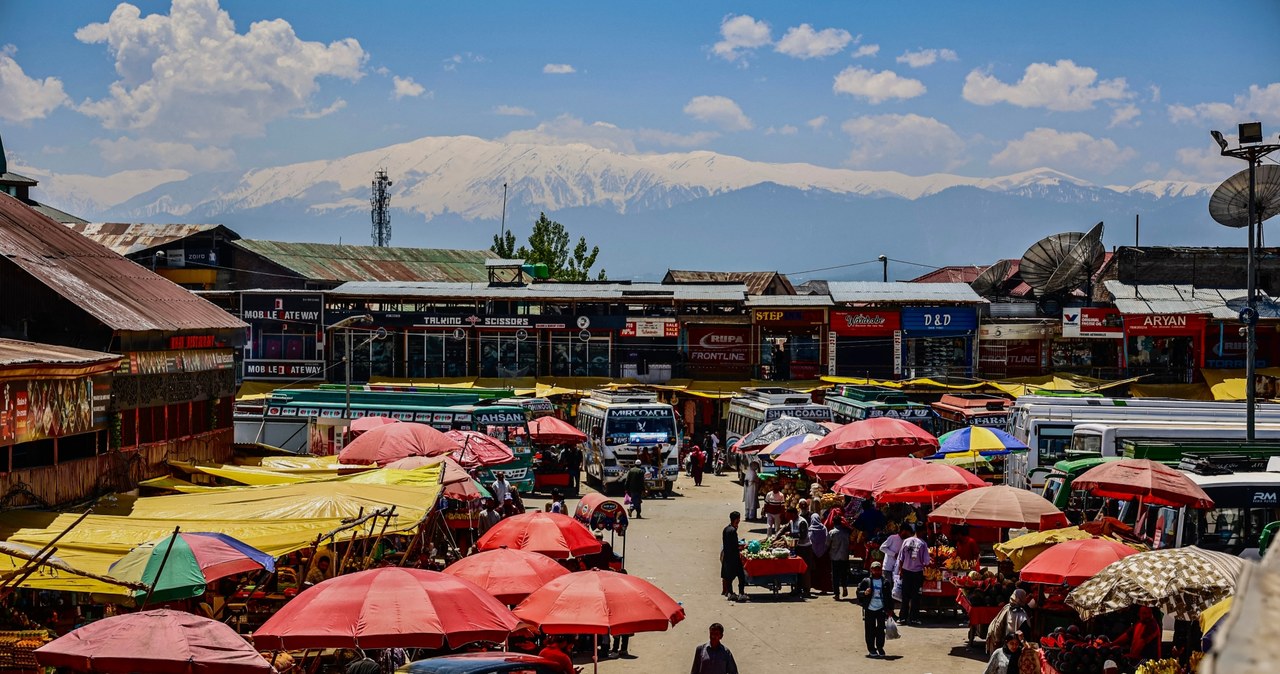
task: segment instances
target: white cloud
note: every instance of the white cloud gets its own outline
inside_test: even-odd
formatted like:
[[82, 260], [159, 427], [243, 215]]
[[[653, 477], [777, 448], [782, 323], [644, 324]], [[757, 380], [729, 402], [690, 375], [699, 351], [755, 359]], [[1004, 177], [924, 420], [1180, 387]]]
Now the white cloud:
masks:
[[1186, 122], [1215, 123], [1225, 125], [1234, 125], [1241, 122], [1258, 121], [1273, 123], [1280, 123], [1280, 81], [1263, 87], [1252, 84], [1245, 93], [1235, 96], [1232, 103], [1218, 102], [1203, 103], [1192, 106], [1177, 104], [1167, 106], [1171, 121], [1178, 123]]
[[1149, 100], [1154, 103], [1161, 101], [1161, 88], [1156, 85], [1150, 85], [1149, 88], [1150, 95]]
[[852, 53], [852, 58], [872, 57], [877, 55], [880, 50], [880, 45], [876, 44], [867, 44], [859, 46], [857, 50]]
[[1135, 122], [1136, 118], [1141, 115], [1141, 110], [1135, 105], [1131, 103], [1118, 107], [1113, 110], [1110, 122], [1107, 128], [1113, 128], [1119, 126], [1137, 126], [1141, 122]]
[[940, 60], [945, 61], [958, 61], [958, 54], [952, 49], [921, 49], [915, 52], [907, 51], [895, 59], [899, 63], [903, 63], [913, 68], [919, 68], [929, 66]]
[[482, 55], [469, 52], [463, 52], [451, 56], [442, 60], [442, 69], [446, 71], [454, 72], [458, 70], [458, 66], [467, 63], [484, 63], [489, 60]]
[[572, 74], [576, 72], [576, 69], [571, 64], [555, 64], [549, 63], [544, 66], [542, 73], [547, 74]]
[[775, 46], [775, 51], [795, 58], [806, 59], [827, 57], [839, 53], [853, 40], [852, 34], [845, 30], [830, 27], [816, 32], [810, 24], [804, 23], [798, 26], [790, 28]]
[[207, 171], [228, 168], [234, 163], [235, 154], [232, 150], [213, 147], [196, 148], [193, 144], [133, 139], [121, 136], [115, 140], [96, 139], [91, 142], [98, 148], [103, 159], [109, 163], [141, 168], [181, 168], [199, 171]]
[[126, 170], [104, 176], [56, 173], [30, 166], [13, 165], [15, 172], [40, 180], [41, 201], [92, 217], [103, 210], [115, 206], [166, 183], [184, 180], [192, 175], [187, 171], [179, 169], [146, 169]]
[[497, 115], [508, 116], [534, 116], [535, 113], [531, 110], [520, 106], [500, 105], [494, 107], [492, 112]]
[[408, 97], [418, 97], [426, 93], [426, 88], [422, 85], [414, 81], [412, 77], [407, 77], [393, 76], [393, 90], [392, 94], [394, 99], [399, 100]]
[[1006, 147], [992, 156], [990, 163], [993, 167], [1022, 169], [1049, 166], [1062, 170], [1081, 170], [1106, 175], [1135, 158], [1138, 153], [1132, 148], [1118, 146], [1114, 141], [1104, 138], [1095, 138], [1083, 132], [1063, 132], [1043, 127], [1027, 132], [1022, 138], [1008, 142]]
[[502, 142], [564, 145], [579, 143], [618, 152], [635, 153], [647, 147], [676, 148], [689, 148], [701, 146], [719, 136], [718, 132], [699, 132], [691, 134], [681, 134], [651, 129], [625, 129], [603, 121], [588, 123], [572, 115], [564, 114], [554, 119], [540, 124], [533, 129], [514, 131], [501, 138]]
[[850, 166], [863, 169], [883, 168], [920, 173], [951, 169], [962, 163], [966, 143], [949, 126], [933, 118], [912, 114], [889, 114], [853, 118], [844, 122], [840, 127], [851, 138], [853, 145], [848, 162]]
[[219, 8], [216, 0], [174, 0], [169, 15], [155, 14], [144, 17], [136, 6], [119, 3], [106, 23], [93, 23], [76, 30], [75, 37], [86, 44], [106, 44], [119, 78], [110, 85], [108, 97], [79, 105], [80, 111], [101, 120], [105, 128], [134, 130], [162, 139], [220, 142], [236, 137], [263, 135], [267, 123], [305, 108], [319, 87], [319, 77], [359, 80], [367, 55], [355, 39], [348, 38], [327, 44], [300, 40], [289, 23], [281, 19], [253, 22], [245, 33], [238, 33], [230, 15]]
[[347, 106], [347, 102], [343, 98], [338, 98], [330, 105], [318, 111], [313, 111], [309, 110], [295, 115], [302, 119], [316, 119], [324, 117], [339, 111], [343, 109]]
[[780, 127], [772, 127], [772, 126], [765, 130], [765, 135], [794, 135], [798, 133], [798, 128], [793, 125], [784, 125]]
[[696, 96], [689, 101], [683, 109], [684, 113], [697, 120], [717, 125], [727, 131], [739, 131], [753, 128], [753, 123], [743, 112], [739, 105], [731, 99], [723, 96]]
[[826, 115], [822, 115], [811, 119], [806, 122], [806, 123], [812, 130], [817, 131], [822, 129], [828, 121], [828, 117]]
[[[1218, 146], [1205, 133], [1206, 141], [1202, 146], [1178, 149], [1174, 154], [1179, 167], [1170, 170], [1165, 177], [1171, 180], [1188, 180], [1200, 182], [1209, 182], [1222, 181], [1239, 171], [1246, 166], [1237, 159], [1221, 156]], [[1224, 135], [1232, 145], [1236, 145], [1237, 135]]]
[[926, 92], [926, 88], [919, 80], [904, 78], [889, 70], [879, 72], [850, 65], [837, 75], [834, 81], [833, 90], [837, 93], [843, 93], [866, 98], [871, 104], [877, 104], [890, 99], [908, 99], [920, 96]]
[[714, 54], [730, 62], [735, 61], [747, 51], [771, 44], [772, 38], [770, 25], [763, 21], [759, 21], [748, 15], [728, 15], [722, 19], [720, 30], [721, 40], [715, 43], [711, 49]]
[[27, 76], [22, 67], [13, 59], [18, 50], [12, 45], [7, 45], [0, 49], [0, 118], [7, 121], [21, 123], [44, 118], [61, 106], [69, 104], [69, 99], [64, 90], [61, 80], [55, 77], [48, 77], [42, 80]]
[[995, 77], [980, 70], [972, 70], [966, 78], [962, 93], [966, 101], [980, 105], [991, 105], [1003, 102], [1026, 108], [1045, 108], [1056, 111], [1078, 111], [1090, 109], [1099, 101], [1122, 101], [1132, 96], [1123, 77], [1098, 81], [1098, 72], [1092, 68], [1076, 65], [1072, 60], [1058, 60], [1056, 64], [1034, 63], [1027, 67], [1022, 78], [1016, 84], [1006, 84]]

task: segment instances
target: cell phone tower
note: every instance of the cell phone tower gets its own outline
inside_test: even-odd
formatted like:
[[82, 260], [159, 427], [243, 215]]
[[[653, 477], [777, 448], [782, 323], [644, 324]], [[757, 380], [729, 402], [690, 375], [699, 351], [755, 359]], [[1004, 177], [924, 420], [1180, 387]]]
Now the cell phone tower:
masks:
[[372, 194], [370, 199], [372, 223], [372, 240], [374, 246], [383, 247], [389, 246], [391, 237], [390, 199], [389, 188], [393, 183], [388, 177], [386, 169], [377, 169], [372, 184]]

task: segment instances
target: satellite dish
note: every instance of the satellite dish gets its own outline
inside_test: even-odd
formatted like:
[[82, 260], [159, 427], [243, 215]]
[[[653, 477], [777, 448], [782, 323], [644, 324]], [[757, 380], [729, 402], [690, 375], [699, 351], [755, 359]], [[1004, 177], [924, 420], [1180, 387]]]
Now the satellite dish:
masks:
[[977, 295], [984, 296], [992, 291], [1005, 281], [1012, 264], [1012, 260], [1001, 260], [981, 272], [969, 285]]
[[1104, 225], [1100, 222], [1087, 233], [1072, 232], [1056, 234], [1045, 238], [1032, 245], [1021, 259], [1019, 273], [1023, 280], [1035, 290], [1038, 296], [1054, 295], [1070, 291], [1087, 281], [1101, 265], [1105, 254], [1105, 249], [1101, 241]]
[[[1209, 202], [1209, 213], [1216, 222], [1225, 226], [1239, 228], [1248, 227], [1249, 170], [1245, 169], [1226, 180], [1214, 191]], [[1280, 166], [1268, 164], [1255, 167], [1255, 200], [1257, 211], [1257, 221], [1264, 221], [1280, 213]]]

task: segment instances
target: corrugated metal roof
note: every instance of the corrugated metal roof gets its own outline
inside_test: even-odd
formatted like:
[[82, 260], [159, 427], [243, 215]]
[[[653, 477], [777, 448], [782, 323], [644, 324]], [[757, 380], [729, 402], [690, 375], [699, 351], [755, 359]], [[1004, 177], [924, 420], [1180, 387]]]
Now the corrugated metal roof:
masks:
[[972, 283], [986, 267], [967, 265], [963, 266], [948, 266], [939, 268], [917, 277], [909, 280], [908, 282], [915, 283]]
[[29, 201], [28, 206], [48, 217], [58, 222], [69, 225], [76, 224], [85, 224], [87, 221], [79, 217], [45, 204], [33, 201]]
[[784, 274], [774, 271], [760, 271], [746, 272], [724, 271], [669, 270], [662, 282], [667, 283], [741, 283], [746, 286], [749, 295], [763, 295], [776, 278], [780, 281], [784, 289], [785, 294], [794, 295], [795, 290], [788, 278]]
[[[1124, 314], [1138, 315], [1153, 314], [1206, 314], [1218, 320], [1235, 320], [1246, 305], [1247, 291], [1243, 289], [1200, 288], [1189, 285], [1132, 285], [1109, 279], [1105, 284], [1106, 290], [1113, 296], [1116, 307]], [[1280, 303], [1268, 297], [1265, 292], [1258, 291], [1258, 309], [1260, 316], [1267, 318], [1280, 318]]]
[[743, 301], [747, 288], [742, 284], [697, 285], [642, 283], [541, 283], [524, 286], [490, 286], [486, 283], [376, 282], [348, 282], [326, 293], [330, 297], [404, 297], [450, 299], [503, 299], [527, 301], [568, 300], [586, 301], [595, 300], [625, 302], [639, 302], [668, 299], [678, 301]]
[[485, 260], [495, 257], [492, 250], [468, 250], [359, 246], [336, 244], [300, 243], [241, 239], [232, 244], [258, 255], [307, 279], [321, 281], [419, 281], [488, 282]]
[[60, 364], [83, 365], [116, 361], [122, 357], [115, 354], [18, 340], [0, 338], [0, 366], [9, 366], [31, 364]]
[[139, 223], [95, 223], [73, 224], [67, 223], [75, 231], [109, 248], [120, 255], [127, 255], [165, 245], [188, 237], [195, 234], [222, 228], [229, 238], [238, 239], [239, 235], [219, 224], [161, 224]]
[[245, 324], [203, 299], [41, 214], [8, 195], [0, 195], [0, 254], [45, 285], [113, 330], [128, 331], [168, 331], [243, 328]]
[[0, 184], [15, 185], [35, 186], [39, 183], [34, 179], [11, 172], [0, 172]]
[[834, 305], [830, 296], [826, 295], [776, 295], [774, 296], [747, 296], [746, 306], [754, 308], [781, 307], [829, 307]]
[[951, 304], [981, 304], [986, 302], [965, 283], [850, 282], [839, 282], [833, 281], [828, 283], [830, 294], [835, 303], [868, 303], [937, 302]]

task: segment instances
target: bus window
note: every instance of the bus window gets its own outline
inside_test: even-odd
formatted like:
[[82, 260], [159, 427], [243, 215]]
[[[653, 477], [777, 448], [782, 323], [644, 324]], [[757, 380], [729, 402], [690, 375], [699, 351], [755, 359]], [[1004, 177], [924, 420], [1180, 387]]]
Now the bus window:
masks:
[[1093, 434], [1077, 434], [1073, 436], [1070, 444], [1072, 451], [1077, 452], [1101, 455], [1102, 445], [1102, 436]]
[[1056, 505], [1058, 496], [1064, 485], [1064, 477], [1060, 475], [1054, 475], [1047, 478], [1042, 493], [1043, 498]]
[[609, 439], [616, 442], [625, 443], [631, 434], [643, 433], [648, 434], [664, 433], [673, 440], [676, 434], [673, 417], [657, 417], [639, 418], [617, 417], [611, 416], [607, 423], [607, 434]]
[[1070, 445], [1074, 427], [1066, 426], [1052, 426], [1046, 425], [1040, 427], [1037, 445], [1038, 454], [1037, 464], [1041, 466], [1049, 466], [1066, 457], [1066, 451]]

